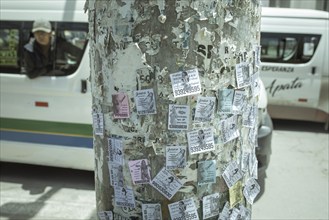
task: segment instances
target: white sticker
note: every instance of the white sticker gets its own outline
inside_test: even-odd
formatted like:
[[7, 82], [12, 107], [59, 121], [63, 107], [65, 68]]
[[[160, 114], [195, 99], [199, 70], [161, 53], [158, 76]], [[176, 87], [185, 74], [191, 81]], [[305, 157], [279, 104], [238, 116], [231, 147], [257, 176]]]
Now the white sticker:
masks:
[[234, 93], [234, 89], [222, 89], [218, 91], [219, 102], [218, 103], [218, 112], [221, 113], [230, 113], [232, 112], [232, 108]]
[[186, 165], [186, 146], [167, 146], [166, 149], [166, 168], [167, 170], [180, 169], [184, 168]]
[[180, 180], [173, 174], [169, 171], [165, 169], [165, 166], [155, 177], [151, 182], [151, 185], [156, 189], [163, 195], [168, 199], [170, 200], [182, 186], [182, 184]]
[[237, 181], [241, 179], [243, 175], [241, 170], [240, 170], [236, 161], [233, 161], [229, 163], [229, 164], [226, 168], [222, 175], [228, 187], [231, 188]]
[[220, 126], [222, 133], [222, 140], [224, 144], [238, 137], [239, 135], [239, 131], [237, 127], [237, 120], [236, 116], [232, 116], [232, 117], [225, 119], [227, 120], [223, 120], [220, 122]]
[[110, 182], [111, 186], [118, 186], [123, 187], [124, 185], [123, 168], [124, 167], [120, 164], [112, 163], [108, 162], [108, 164], [110, 175]]
[[251, 220], [251, 210], [247, 208], [241, 204], [239, 206], [240, 210], [240, 214], [241, 218], [239, 219]]
[[135, 201], [133, 191], [131, 188], [127, 187], [123, 187], [115, 186], [114, 189], [115, 200], [115, 204], [118, 206], [124, 207], [135, 208]]
[[216, 99], [215, 97], [203, 97], [199, 96], [198, 99], [195, 112], [195, 116], [194, 120], [197, 121], [203, 122], [207, 121], [211, 121], [214, 117], [214, 115]]
[[198, 164], [198, 185], [202, 185], [216, 182], [216, 161], [214, 160], [208, 160], [204, 161], [199, 161]]
[[148, 162], [148, 160], [144, 159], [140, 159], [142, 160], [137, 160], [129, 161], [128, 163], [130, 171], [132, 178], [133, 183], [136, 184], [147, 184], [149, 183], [151, 179], [150, 174], [150, 170]]
[[201, 88], [198, 70], [197, 69], [193, 69], [191, 70], [183, 71], [171, 74], [170, 75], [173, 90], [174, 96], [175, 98], [180, 97], [187, 96], [195, 94], [199, 94], [201, 92]]
[[93, 111], [95, 112], [92, 113], [93, 121], [93, 126], [94, 134], [97, 135], [103, 136], [104, 134], [104, 124], [103, 113]]
[[212, 128], [209, 128], [205, 129], [195, 130], [187, 133], [188, 143], [189, 150], [190, 154], [197, 154], [199, 153], [211, 151], [215, 149], [214, 139], [213, 135], [213, 131]]
[[100, 211], [99, 213], [98, 211], [98, 215], [100, 219], [101, 220], [113, 220], [113, 215], [112, 211]]
[[222, 211], [219, 216], [218, 220], [228, 220], [230, 216], [230, 207], [229, 202], [226, 202], [222, 210]]
[[240, 114], [242, 111], [245, 104], [245, 100], [246, 96], [245, 95], [245, 91], [243, 90], [235, 90], [234, 93], [233, 105], [232, 107], [233, 113], [238, 114]]
[[162, 218], [161, 205], [158, 203], [154, 204], [142, 204], [142, 210], [143, 220], [162, 220]]
[[239, 89], [250, 85], [250, 67], [249, 63], [245, 62], [241, 62], [243, 63], [236, 64], [236, 74], [237, 86]]
[[109, 157], [109, 161], [111, 164], [114, 163], [119, 164], [123, 164], [123, 156], [124, 158], [123, 151], [123, 143], [121, 139], [112, 137], [110, 138], [108, 138], [108, 145]]
[[236, 208], [233, 208], [231, 212], [230, 217], [229, 219], [232, 220], [240, 220], [240, 215], [239, 217], [240, 211], [240, 210]]
[[185, 105], [177, 105], [171, 104], [169, 105], [168, 122], [168, 129], [171, 130], [188, 130], [189, 118], [189, 106]]
[[168, 205], [170, 214], [172, 220], [186, 220], [184, 219], [193, 220], [197, 220], [199, 219], [195, 204], [192, 198], [184, 200], [182, 200]]
[[134, 92], [136, 106], [138, 115], [143, 115], [156, 114], [156, 105], [154, 93], [153, 89], [147, 89], [143, 90], [138, 90]]
[[252, 88], [251, 86], [253, 97], [256, 97], [260, 95], [261, 85], [260, 77], [259, 76], [259, 72], [257, 72], [251, 76], [251, 80]]
[[219, 193], [216, 193], [203, 197], [203, 219], [207, 219], [215, 216], [219, 214], [220, 204], [220, 197]]
[[254, 127], [256, 122], [258, 111], [258, 107], [255, 105], [250, 105], [248, 106], [247, 106], [243, 114], [243, 126], [247, 127], [252, 128]]
[[259, 193], [260, 191], [260, 187], [256, 180], [252, 178], [250, 178], [247, 182], [243, 190], [243, 193], [247, 201], [251, 204], [253, 204], [254, 200]]
[[130, 116], [130, 114], [128, 98], [127, 94], [122, 93], [112, 94], [113, 112], [113, 117], [116, 119], [129, 118]]

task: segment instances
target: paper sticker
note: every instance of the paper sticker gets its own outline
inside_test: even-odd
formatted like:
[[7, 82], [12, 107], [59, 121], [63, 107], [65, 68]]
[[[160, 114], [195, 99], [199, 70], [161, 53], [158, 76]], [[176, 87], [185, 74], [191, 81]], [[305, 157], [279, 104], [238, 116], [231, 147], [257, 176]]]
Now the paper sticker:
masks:
[[260, 187], [256, 180], [252, 178], [250, 178], [247, 182], [243, 190], [243, 193], [247, 201], [251, 204], [253, 204], [254, 200], [259, 193], [260, 191]]
[[249, 63], [245, 62], [241, 62], [243, 63], [236, 64], [236, 74], [237, 86], [239, 89], [250, 85], [250, 68]]
[[172, 220], [181, 220], [186, 219], [193, 220], [197, 220], [199, 219], [196, 207], [194, 202], [192, 198], [189, 199], [183, 200], [182, 200], [168, 205], [170, 214]]
[[131, 188], [127, 187], [122, 187], [116, 186], [115, 188], [114, 186], [115, 204], [118, 206], [133, 208], [135, 208], [135, 201], [133, 191]]
[[257, 72], [251, 76], [251, 82], [252, 88], [251, 86], [253, 97], [256, 97], [260, 95], [261, 85], [260, 77], [259, 76], [259, 72]]
[[154, 93], [153, 89], [146, 89], [144, 90], [138, 90], [134, 92], [135, 97], [135, 101], [138, 115], [143, 115], [156, 114], [156, 105]]
[[251, 177], [255, 178], [253, 179], [258, 179], [258, 162], [255, 152], [253, 152], [250, 157], [249, 162], [249, 172], [251, 173], [249, 173]]
[[210, 121], [214, 118], [214, 114], [215, 108], [216, 98], [214, 97], [203, 97], [199, 96], [198, 99], [195, 112], [195, 116], [194, 120], [197, 121], [203, 122]]
[[247, 106], [243, 114], [243, 126], [252, 128], [253, 127], [255, 126], [257, 114], [258, 113], [258, 109], [256, 105], [250, 105], [248, 106]]
[[233, 105], [232, 107], [233, 113], [238, 114], [240, 114], [242, 111], [245, 104], [245, 100], [246, 96], [245, 95], [245, 91], [243, 90], [235, 90], [234, 92]]
[[218, 103], [218, 112], [221, 113], [230, 113], [232, 112], [232, 108], [234, 93], [234, 89], [222, 89], [218, 91], [219, 102]]
[[144, 184], [149, 183], [151, 179], [150, 175], [150, 171], [148, 163], [148, 160], [144, 159], [140, 160], [129, 161], [128, 163], [130, 171], [132, 178], [134, 184]]
[[238, 137], [239, 135], [239, 131], [237, 127], [237, 118], [236, 116], [232, 116], [232, 117], [225, 119], [227, 120], [223, 120], [220, 122], [220, 126], [222, 134], [221, 136], [224, 144]]
[[129, 99], [127, 95], [123, 93], [112, 94], [113, 112], [113, 116], [115, 119], [128, 118], [129, 118], [130, 114], [129, 105], [128, 99], [129, 101]]
[[211, 183], [215, 183], [216, 181], [216, 161], [214, 160], [208, 160], [204, 161], [199, 161], [198, 164], [198, 185], [208, 184]]
[[241, 204], [239, 206], [241, 219], [247, 220], [251, 220], [251, 210], [247, 208]]
[[231, 211], [230, 218], [228, 219], [233, 220], [240, 220], [241, 219], [240, 214], [240, 210], [236, 208], [233, 208]]
[[228, 220], [230, 217], [230, 207], [229, 202], [226, 202], [223, 208], [223, 209], [220, 214], [218, 220]]
[[103, 113], [95, 112], [95, 110], [92, 114], [93, 120], [93, 126], [94, 134], [97, 135], [103, 136], [104, 134], [104, 124]]
[[108, 162], [109, 169], [110, 175], [110, 182], [111, 186], [118, 186], [123, 187], [124, 185], [123, 167], [121, 164], [119, 164]]
[[162, 220], [162, 216], [161, 205], [158, 203], [154, 204], [142, 204], [142, 210], [143, 220]]
[[98, 211], [98, 215], [100, 219], [101, 220], [113, 220], [113, 215], [112, 211], [100, 211], [99, 213]]
[[215, 149], [214, 139], [213, 135], [213, 131], [212, 128], [207, 128], [205, 129], [195, 130], [187, 133], [188, 143], [189, 150], [190, 154], [194, 154], [211, 151]]
[[249, 159], [251, 155], [251, 153], [246, 151], [244, 151], [242, 152], [241, 161], [241, 169], [244, 173], [245, 172], [248, 170], [249, 166]]
[[166, 168], [167, 170], [180, 169], [184, 168], [186, 165], [186, 146], [167, 146], [166, 149]]
[[230, 207], [232, 208], [236, 206], [238, 203], [242, 202], [243, 198], [242, 187], [242, 181], [237, 181], [229, 190]]
[[188, 129], [189, 119], [189, 106], [185, 105], [177, 105], [171, 104], [169, 105], [168, 122], [168, 129], [171, 130], [186, 130]]
[[122, 164], [123, 164], [123, 159], [124, 155], [123, 154], [123, 143], [121, 139], [112, 137], [113, 138], [108, 138], [108, 146], [109, 156], [109, 160], [111, 163]]
[[241, 170], [240, 170], [236, 161], [233, 161], [229, 163], [229, 164], [226, 168], [222, 175], [228, 187], [231, 188], [237, 181], [241, 179], [243, 175]]
[[201, 92], [201, 88], [198, 70], [197, 69], [193, 69], [191, 70], [183, 71], [171, 74], [170, 75], [173, 90], [174, 96], [175, 98], [180, 97], [187, 96], [195, 94], [199, 94]]
[[169, 171], [168, 172], [165, 168], [165, 166], [155, 177], [151, 182], [151, 185], [156, 189], [163, 195], [168, 199], [170, 200], [176, 193], [181, 187], [182, 185], [181, 181], [173, 174]]
[[207, 219], [215, 216], [219, 214], [220, 204], [220, 197], [219, 193], [216, 193], [203, 197], [203, 219]]

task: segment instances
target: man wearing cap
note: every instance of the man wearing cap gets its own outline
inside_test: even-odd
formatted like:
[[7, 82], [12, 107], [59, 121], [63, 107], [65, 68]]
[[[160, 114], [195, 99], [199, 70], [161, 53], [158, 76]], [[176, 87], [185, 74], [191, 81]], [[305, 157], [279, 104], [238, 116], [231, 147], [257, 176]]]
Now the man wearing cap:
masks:
[[[63, 71], [55, 68], [55, 59], [60, 60], [65, 58], [59, 56], [63, 56], [65, 52], [70, 54], [80, 60], [83, 52], [81, 49], [71, 44], [62, 38], [57, 38], [55, 41], [52, 37], [51, 25], [49, 21], [41, 19], [34, 21], [32, 31], [34, 38], [28, 43], [24, 46], [24, 64], [26, 71], [27, 76], [32, 79], [39, 76], [48, 75], [63, 75], [67, 74]], [[56, 56], [55, 53], [55, 48], [56, 50]]]

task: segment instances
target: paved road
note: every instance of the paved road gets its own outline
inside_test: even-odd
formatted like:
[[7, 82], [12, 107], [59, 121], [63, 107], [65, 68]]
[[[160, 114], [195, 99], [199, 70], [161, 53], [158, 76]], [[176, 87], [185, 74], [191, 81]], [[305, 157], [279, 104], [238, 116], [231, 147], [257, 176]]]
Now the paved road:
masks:
[[[273, 136], [273, 149], [264, 195], [253, 207], [253, 219], [311, 219], [329, 219], [328, 208], [328, 154], [329, 138], [328, 133], [323, 131], [323, 124], [284, 121], [274, 121], [275, 130]], [[82, 171], [5, 163], [1, 163], [0, 182], [0, 219], [41, 219], [82, 219], [86, 220], [95, 219], [95, 199], [93, 173]]]

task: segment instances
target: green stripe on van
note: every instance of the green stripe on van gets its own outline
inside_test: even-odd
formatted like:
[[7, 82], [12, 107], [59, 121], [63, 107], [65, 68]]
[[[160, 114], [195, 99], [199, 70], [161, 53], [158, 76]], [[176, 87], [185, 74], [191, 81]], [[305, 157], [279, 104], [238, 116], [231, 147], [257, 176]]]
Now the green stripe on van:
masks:
[[34, 120], [16, 119], [4, 118], [0, 118], [0, 126], [1, 130], [17, 130], [31, 132], [46, 133], [57, 134], [78, 136], [93, 137], [92, 126], [89, 124], [67, 123], [60, 122], [42, 121]]

